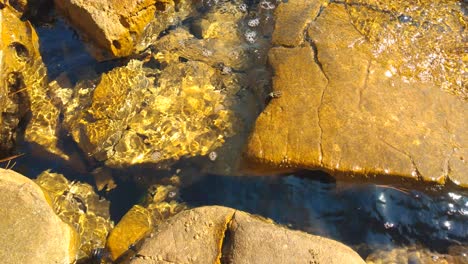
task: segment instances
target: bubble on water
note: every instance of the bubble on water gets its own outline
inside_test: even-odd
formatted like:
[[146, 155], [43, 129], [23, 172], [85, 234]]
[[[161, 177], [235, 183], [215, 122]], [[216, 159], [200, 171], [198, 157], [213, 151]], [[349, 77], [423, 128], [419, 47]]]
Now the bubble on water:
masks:
[[247, 30], [244, 35], [246, 39], [246, 41], [250, 43], [254, 43], [256, 41], [257, 37], [257, 32], [252, 30]]
[[395, 226], [394, 223], [389, 222], [385, 222], [384, 224], [384, 228], [387, 229], [393, 228]]
[[216, 160], [218, 155], [217, 154], [215, 151], [213, 151], [209, 153], [209, 158], [211, 161], [215, 161]]
[[259, 5], [262, 9], [271, 10], [276, 8], [275, 4], [274, 4], [268, 0], [262, 0]]
[[450, 192], [448, 194], [450, 198], [451, 198], [456, 201], [457, 200], [458, 200], [463, 196]]
[[247, 24], [248, 24], [249, 27], [255, 27], [259, 26], [260, 22], [261, 21], [257, 18], [253, 18], [255, 19], [250, 19]]
[[247, 12], [248, 8], [247, 4], [243, 3], [239, 5], [239, 10], [243, 12]]

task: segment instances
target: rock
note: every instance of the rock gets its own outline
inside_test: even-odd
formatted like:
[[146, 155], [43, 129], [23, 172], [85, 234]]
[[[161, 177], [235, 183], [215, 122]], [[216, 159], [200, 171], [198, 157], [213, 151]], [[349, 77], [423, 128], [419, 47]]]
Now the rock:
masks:
[[147, 236], [150, 232], [153, 224], [151, 214], [145, 207], [137, 205], [132, 207], [112, 230], [109, 235], [106, 246], [110, 254], [111, 260], [116, 260], [140, 240]]
[[[349, 2], [346, 8], [341, 2], [323, 5], [317, 13], [317, 1], [299, 1], [284, 3], [278, 6], [276, 30], [273, 39], [273, 47], [269, 53], [269, 62], [274, 69], [273, 91], [281, 95], [274, 98], [257, 120], [245, 152], [245, 170], [252, 173], [263, 174], [288, 172], [300, 169], [321, 169], [337, 177], [356, 176], [390, 179], [394, 176], [441, 183], [450, 181], [464, 186], [468, 185], [466, 161], [468, 136], [465, 131], [467, 105], [465, 100], [466, 88], [459, 86], [462, 72], [459, 40], [462, 26], [457, 16], [461, 16], [460, 6], [447, 4], [442, 1], [425, 1], [411, 13], [412, 21], [427, 21], [424, 27], [392, 20], [391, 16], [407, 5], [405, 1], [393, 0], [388, 6], [372, 1]], [[421, 34], [426, 43], [417, 42], [415, 47], [408, 44], [409, 32]], [[438, 28], [445, 32], [439, 41], [435, 23], [441, 17], [448, 23]], [[429, 72], [419, 70], [420, 65], [426, 65], [431, 56], [435, 56]], [[383, 46], [390, 36], [403, 36], [394, 40], [395, 46]], [[443, 50], [435, 54], [429, 55], [426, 46]], [[418, 72], [412, 73], [405, 70], [415, 64]], [[380, 31], [376, 30], [377, 25], [384, 25]], [[293, 36], [291, 40], [281, 36]], [[432, 80], [427, 75], [436, 76]]]
[[458, 254], [455, 252], [449, 252], [449, 254], [442, 254], [430, 251], [426, 249], [419, 249], [415, 247], [409, 247], [407, 248], [395, 248], [391, 250], [381, 250], [374, 252], [366, 258], [366, 263], [371, 264], [396, 263], [413, 263], [442, 264], [455, 263], [459, 264], [467, 262], [468, 258], [466, 254], [467, 247], [462, 247], [462, 249], [465, 253]]
[[186, 205], [178, 203], [177, 190], [173, 185], [154, 185], [149, 188], [147, 196], [142, 205], [135, 205], [126, 213], [109, 235], [106, 246], [110, 254], [110, 258], [114, 261], [118, 259], [120, 260], [125, 258], [129, 255], [124, 253], [128, 251], [132, 254], [134, 249], [151, 231], [165, 220], [173, 216], [186, 209]]
[[110, 218], [109, 208], [110, 206], [109, 202], [103, 199], [96, 193], [91, 185], [84, 183], [68, 181], [63, 175], [46, 171], [40, 174], [35, 181], [39, 185], [49, 198], [55, 212], [64, 222], [69, 224], [78, 230], [79, 240], [78, 248], [76, 256], [80, 260], [91, 258], [94, 250], [104, 248], [109, 231], [113, 228], [113, 224]]
[[43, 150], [66, 159], [68, 159], [57, 146], [57, 125], [60, 111], [52, 101], [48, 92], [48, 83], [46, 70], [39, 52], [38, 36], [30, 23], [21, 21], [17, 13], [7, 6], [0, 11], [1, 26], [0, 31], [2, 41], [0, 43], [0, 66], [1, 70], [0, 77], [4, 85], [0, 85], [0, 121], [1, 125], [0, 132], [0, 149], [11, 150], [16, 142], [16, 134], [21, 131], [17, 126], [22, 119], [30, 112], [29, 122], [24, 133], [24, 139]]
[[225, 257], [230, 263], [324, 263], [332, 264], [350, 263], [365, 263], [358, 254], [348, 247], [336, 241], [318, 236], [314, 236], [303, 232], [290, 230], [273, 224], [261, 219], [237, 210], [228, 228], [231, 238], [228, 239]]
[[0, 211], [0, 244], [2, 248], [0, 251], [0, 258], [3, 263], [42, 263], [46, 264], [53, 263], [73, 263], [76, 257], [77, 241], [77, 236], [75, 230], [65, 223], [55, 214], [42, 190], [31, 180], [13, 171], [0, 169], [0, 198], [3, 202]]
[[[66, 116], [66, 124], [79, 146], [96, 159], [105, 161], [108, 165], [119, 166], [177, 160], [184, 156], [206, 155], [215, 148], [219, 147], [233, 132], [235, 117], [229, 109], [229, 97], [217, 87], [219, 75], [216, 70], [201, 62], [174, 63], [165, 68], [160, 74], [158, 80], [159, 86], [154, 86], [154, 76], [158, 71], [142, 67], [142, 62], [132, 61], [125, 67], [117, 68], [102, 76], [101, 81], [93, 92], [88, 88], [77, 91], [78, 96], [69, 104]], [[78, 106], [82, 111], [74, 111]], [[86, 104], [81, 102], [91, 102]]]
[[159, 226], [151, 238], [147, 239], [135, 258], [131, 262], [132, 264], [149, 263], [279, 263], [364, 263], [362, 259], [351, 249], [339, 243], [329, 239], [314, 236], [297, 231], [292, 231], [265, 221], [243, 212], [228, 208], [215, 206], [197, 208], [183, 212]]
[[154, 235], [143, 244], [138, 257], [131, 261], [132, 264], [147, 263], [165, 263], [169, 262], [182, 263], [219, 263], [221, 256], [221, 249], [225, 230], [235, 211], [234, 209], [216, 206], [211, 207], [203, 207], [191, 210], [185, 211], [170, 219], [162, 225], [160, 225]]
[[75, 0], [55, 0], [57, 10], [74, 26], [80, 31], [86, 40], [88, 40], [98, 49], [93, 49], [93, 55], [100, 60], [118, 57], [124, 57], [132, 54], [134, 48], [139, 42], [145, 30], [151, 30], [145, 28], [154, 18], [158, 23], [153, 23], [150, 27], [153, 34], [158, 35], [170, 24], [180, 21], [174, 15], [175, 9], [186, 6], [185, 1], [176, 4], [172, 1], [152, 0], [138, 0], [140, 1], [126, 0], [121, 1], [113, 0], [97, 1]]

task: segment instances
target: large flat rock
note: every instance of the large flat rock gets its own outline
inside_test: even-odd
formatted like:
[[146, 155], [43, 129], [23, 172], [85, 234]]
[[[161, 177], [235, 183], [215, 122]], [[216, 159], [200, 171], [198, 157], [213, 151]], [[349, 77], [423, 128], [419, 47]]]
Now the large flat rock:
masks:
[[0, 209], [0, 257], [2, 262], [7, 264], [26, 263], [43, 263], [45, 264], [56, 263], [66, 264], [74, 262], [76, 254], [76, 249], [78, 241], [76, 231], [63, 222], [54, 212], [39, 186], [29, 179], [13, 171], [0, 169], [0, 198], [2, 202]]
[[[409, 62], [397, 52], [392, 60], [383, 53], [376, 55], [377, 49], [381, 43], [366, 36], [356, 23], [361, 17], [343, 4], [334, 3], [326, 6], [314, 17], [309, 17], [316, 12], [303, 12], [316, 6], [316, 1], [300, 1], [294, 4], [286, 3], [278, 6], [276, 30], [283, 34], [297, 35], [297, 30], [301, 31], [302, 41], [288, 41], [279, 37], [273, 38], [274, 45], [269, 54], [269, 61], [274, 71], [273, 90], [281, 93], [282, 97], [274, 98], [257, 120], [245, 153], [246, 170], [260, 174], [287, 172], [299, 169], [322, 169], [336, 176], [346, 177], [351, 176], [377, 177], [389, 179], [393, 176], [442, 183], [450, 181], [464, 186], [468, 185], [466, 160], [468, 137], [465, 131], [467, 120], [466, 114], [467, 106], [463, 93], [466, 88], [458, 87], [459, 82], [449, 80], [458, 78], [455, 73], [445, 70], [447, 77], [441, 85], [441, 78], [426, 79], [403, 71]], [[294, 18], [293, 27], [279, 22], [289, 21], [287, 16], [304, 13], [305, 18]], [[406, 50], [414, 63], [422, 63], [427, 61], [417, 57], [417, 51]], [[405, 40], [397, 40], [394, 45], [407, 49]], [[432, 54], [438, 59], [453, 59], [440, 54]], [[407, 25], [394, 25], [389, 22], [388, 27], [402, 28]], [[432, 69], [432, 77], [443, 74]], [[433, 45], [438, 40], [434, 38], [427, 45]], [[440, 61], [433, 61], [440, 67], [445, 67]], [[421, 57], [426, 55], [421, 47]], [[450, 25], [456, 29], [457, 23]], [[451, 38], [457, 40], [457, 34]], [[394, 65], [401, 65], [397, 70]], [[441, 43], [438, 47], [445, 48]]]

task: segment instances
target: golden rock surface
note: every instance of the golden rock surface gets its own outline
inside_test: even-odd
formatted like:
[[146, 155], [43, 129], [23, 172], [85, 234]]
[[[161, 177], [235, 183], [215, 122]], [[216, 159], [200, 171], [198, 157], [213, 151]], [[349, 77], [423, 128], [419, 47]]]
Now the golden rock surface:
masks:
[[152, 32], [157, 35], [170, 24], [178, 21], [173, 15], [174, 11], [180, 4], [185, 7], [184, 3], [174, 3], [174, 1], [156, 0], [113, 0], [97, 1], [75, 0], [55, 0], [57, 10], [75, 27], [80, 31], [86, 40], [90, 41], [98, 49], [93, 49], [93, 55], [98, 59], [105, 59], [128, 56], [134, 51], [134, 47], [139, 43], [146, 26], [156, 17], [159, 25], [155, 26], [160, 32]]
[[[467, 104], [463, 97], [447, 91], [435, 80], [410, 78], [395, 70], [393, 66], [382, 62], [382, 57], [375, 55], [376, 40], [370, 39], [360, 31], [355, 23], [356, 16], [350, 13], [356, 6], [334, 3], [322, 6], [322, 11], [314, 18], [277, 18], [277, 22], [295, 20], [294, 27], [279, 24], [275, 27], [283, 34], [294, 36], [297, 30], [303, 30], [304, 39], [288, 44], [278, 37], [273, 37], [275, 47], [270, 50], [269, 61], [275, 73], [273, 80], [273, 90], [283, 96], [273, 99], [258, 119], [251, 135], [245, 155], [245, 170], [261, 174], [291, 171], [298, 169], [322, 169], [336, 176], [358, 176], [371, 177], [378, 176], [382, 179], [397, 176], [440, 183], [450, 181], [464, 186], [468, 186], [468, 179], [466, 162], [468, 138], [465, 132]], [[277, 15], [301, 14], [310, 6], [316, 7], [316, 1], [299, 1], [294, 3], [289, 2], [279, 5]], [[425, 45], [435, 45], [442, 48], [451, 43], [436, 43], [440, 39], [429, 36]], [[431, 1], [432, 5], [426, 13], [438, 12], [437, 7], [448, 5], [443, 1]], [[408, 58], [393, 52], [392, 60], [402, 64]], [[457, 73], [464, 70], [456, 67], [453, 71], [446, 68], [449, 78], [456, 78]], [[454, 3], [452, 10], [456, 18], [461, 11], [460, 6]], [[416, 46], [408, 50], [408, 54], [416, 54], [420, 48]], [[434, 58], [443, 61], [445, 56], [442, 52]], [[463, 19], [457, 25], [459, 29], [463, 28]], [[452, 58], [451, 49], [447, 48], [447, 55]], [[423, 51], [421, 60], [428, 59]], [[427, 34], [433, 36], [431, 28]], [[393, 19], [389, 24], [395, 27]], [[458, 40], [453, 35], [450, 40]], [[422, 35], [426, 32], [420, 29]]]
[[186, 206], [177, 202], [176, 199], [177, 188], [170, 185], [154, 185], [150, 190], [147, 198], [142, 205], [136, 205], [131, 208], [111, 231], [108, 238], [106, 246], [110, 254], [111, 259], [115, 261], [123, 256], [125, 252], [130, 250], [142, 240], [148, 236], [150, 232], [159, 226], [164, 221], [184, 210]]
[[151, 231], [153, 226], [150, 211], [139, 205], [135, 205], [130, 209], [112, 230], [109, 235], [106, 246], [110, 254], [111, 260], [116, 260], [128, 250], [138, 241], [146, 237]]
[[466, 247], [460, 246], [462, 248], [459, 248], [460, 252], [450, 252], [453, 250], [449, 249], [449, 255], [432, 252], [426, 249], [418, 249], [415, 247], [401, 248], [397, 248], [390, 250], [381, 250], [374, 252], [366, 258], [366, 263], [371, 264], [398, 263], [408, 263], [412, 262], [416, 263], [435, 264], [450, 264], [448, 263], [459, 264], [466, 263], [466, 252]]
[[51, 204], [55, 212], [64, 222], [68, 223], [76, 229], [79, 235], [79, 244], [78, 259], [87, 258], [91, 257], [93, 250], [104, 248], [109, 231], [113, 228], [113, 224], [110, 220], [109, 209], [109, 202], [102, 199], [94, 192], [93, 187], [86, 183], [70, 182], [62, 175], [45, 171], [39, 175], [35, 181], [44, 191], [48, 195]]
[[78, 238], [75, 230], [59, 218], [51, 207], [48, 202], [47, 197], [38, 185], [31, 180], [13, 171], [9, 170], [0, 169], [0, 198], [2, 202], [0, 209], [0, 243], [3, 248], [0, 252], [1, 263], [35, 263], [39, 264], [60, 263], [74, 263], [76, 257], [78, 246]]
[[230, 208], [218, 206], [206, 206], [185, 211], [171, 218], [157, 227], [152, 236], [145, 241], [138, 253], [131, 261], [132, 264], [157, 263], [265, 263], [365, 263], [358, 254], [348, 247], [333, 240], [311, 235], [302, 232], [289, 230], [250, 214]]
[[0, 89], [0, 112], [4, 113], [0, 117], [1, 135], [0, 146], [5, 144], [7, 149], [11, 148], [16, 139], [15, 130], [20, 120], [30, 111], [31, 116], [25, 132], [25, 140], [43, 147], [52, 153], [66, 158], [57, 147], [57, 125], [59, 113], [59, 109], [53, 104], [47, 91], [48, 87], [46, 70], [39, 52], [38, 38], [34, 29], [29, 22], [21, 21], [18, 13], [7, 6], [0, 11], [1, 26], [0, 31], [1, 36], [0, 49], [0, 78], [2, 82]]
[[[76, 142], [89, 154], [111, 166], [118, 166], [147, 163], [157, 163], [168, 160], [176, 160], [184, 156], [206, 155], [212, 150], [220, 146], [233, 132], [233, 125], [236, 119], [228, 109], [229, 103], [224, 93], [216, 88], [218, 79], [216, 71], [204, 63], [199, 62], [177, 63], [171, 64], [160, 73], [157, 81], [153, 77], [155, 70], [144, 69], [140, 61], [132, 61], [125, 67], [117, 68], [104, 75], [92, 93], [87, 88], [77, 92], [84, 94], [88, 91], [92, 104], [83, 108], [78, 98], [68, 106], [67, 123]], [[76, 114], [75, 108], [82, 110]]]

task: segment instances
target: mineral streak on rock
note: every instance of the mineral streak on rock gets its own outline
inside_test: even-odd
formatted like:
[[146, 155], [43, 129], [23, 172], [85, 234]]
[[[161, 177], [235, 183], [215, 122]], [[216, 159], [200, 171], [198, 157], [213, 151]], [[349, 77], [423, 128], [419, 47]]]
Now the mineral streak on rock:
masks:
[[58, 108], [52, 103], [47, 91], [47, 78], [46, 71], [39, 52], [38, 38], [34, 29], [28, 21], [24, 22], [20, 20], [17, 13], [8, 6], [0, 11], [1, 26], [0, 31], [1, 36], [0, 49], [0, 78], [2, 82], [0, 89], [0, 124], [0, 149], [8, 150], [12, 148], [16, 139], [17, 127], [20, 121], [29, 112], [31, 113], [28, 125], [25, 132], [25, 140], [43, 147], [52, 153], [66, 158], [56, 146], [57, 142], [57, 135], [56, 131], [59, 112]]
[[110, 220], [109, 209], [109, 202], [102, 199], [94, 192], [93, 187], [88, 184], [76, 182], [70, 182], [62, 175], [45, 171], [39, 175], [35, 181], [44, 191], [48, 195], [51, 205], [58, 216], [65, 222], [73, 226], [78, 231], [80, 242], [78, 254], [78, 259], [91, 258], [93, 250], [104, 248], [109, 231], [113, 228], [113, 224]]
[[[322, 169], [336, 176], [398, 176], [440, 183], [450, 181], [467, 186], [466, 161], [468, 139], [465, 132], [467, 104], [462, 95], [462, 89], [457, 88], [448, 94], [441, 83], [435, 79], [410, 78], [395, 68], [410, 63], [420, 66], [430, 60], [427, 47], [420, 48], [411, 44], [433, 47], [437, 53], [431, 67], [446, 67], [445, 63], [452, 63], [456, 67], [431, 73], [432, 76], [446, 76], [454, 88], [458, 85], [458, 74], [464, 72], [464, 67], [457, 61], [462, 57], [460, 51], [460, 31], [463, 27], [464, 20], [459, 18], [460, 7], [453, 2], [451, 15], [441, 22], [441, 32], [454, 30], [446, 36], [438, 36], [432, 31], [438, 26], [434, 21], [425, 32], [424, 25], [399, 25], [394, 23], [408, 23], [408, 18], [402, 17], [400, 22], [392, 20], [387, 11], [372, 7], [373, 1], [357, 4], [337, 2], [321, 6], [320, 12], [303, 12], [317, 5], [316, 1], [291, 1], [280, 5], [276, 14], [280, 16], [292, 16], [300, 14], [306, 17], [278, 17], [276, 22], [294, 20], [293, 27], [277, 23], [276, 28], [283, 35], [298, 36], [297, 30], [302, 31], [303, 40], [285, 43], [280, 37], [273, 38], [275, 47], [270, 50], [269, 61], [274, 70], [273, 90], [281, 92], [283, 96], [273, 99], [257, 120], [246, 151], [246, 166], [250, 172], [267, 173], [291, 171], [297, 169]], [[393, 53], [385, 49], [376, 55], [376, 48], [388, 32], [405, 32], [407, 27], [411, 33], [414, 28], [426, 41], [423, 45], [410, 34], [397, 37], [398, 44], [385, 46], [390, 49], [397, 48]], [[420, 13], [419, 6], [414, 7], [415, 13], [408, 11], [414, 21], [431, 19], [439, 14], [438, 6], [444, 9], [451, 3], [443, 1], [423, 1], [430, 9]], [[376, 29], [370, 24], [356, 21], [373, 21], [385, 21], [386, 29]], [[393, 58], [390, 64], [381, 60], [385, 56]], [[376, 23], [375, 27], [379, 28], [382, 23]], [[365, 13], [361, 15], [356, 10], [360, 10]]]

